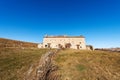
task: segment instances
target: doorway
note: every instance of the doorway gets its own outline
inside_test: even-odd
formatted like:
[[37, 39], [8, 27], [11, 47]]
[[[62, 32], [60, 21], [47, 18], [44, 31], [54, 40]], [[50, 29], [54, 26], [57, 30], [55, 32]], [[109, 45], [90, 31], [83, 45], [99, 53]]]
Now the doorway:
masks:
[[70, 48], [71, 46], [71, 44], [70, 43], [66, 43], [65, 46], [65, 48]]
[[80, 50], [79, 46], [81, 45], [76, 45], [78, 50], [79, 48]]
[[48, 48], [51, 48], [51, 45], [50, 47], [51, 43], [48, 43]]

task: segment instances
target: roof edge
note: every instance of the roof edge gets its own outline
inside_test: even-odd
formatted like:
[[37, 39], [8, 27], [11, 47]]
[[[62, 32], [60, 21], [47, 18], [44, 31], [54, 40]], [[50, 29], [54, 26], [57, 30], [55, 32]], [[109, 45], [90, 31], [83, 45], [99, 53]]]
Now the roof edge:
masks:
[[44, 38], [85, 38], [85, 37], [81, 35], [79, 36], [68, 36], [64, 35], [56, 36], [50, 36], [46, 35], [48, 36], [44, 36]]

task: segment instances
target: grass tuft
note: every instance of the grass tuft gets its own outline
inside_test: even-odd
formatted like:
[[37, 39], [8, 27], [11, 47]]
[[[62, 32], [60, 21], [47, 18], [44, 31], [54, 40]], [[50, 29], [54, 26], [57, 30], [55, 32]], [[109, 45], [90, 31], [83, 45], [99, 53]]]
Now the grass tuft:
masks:
[[86, 70], [86, 67], [84, 65], [80, 64], [79, 63], [76, 67], [78, 71], [81, 71], [79, 72]]

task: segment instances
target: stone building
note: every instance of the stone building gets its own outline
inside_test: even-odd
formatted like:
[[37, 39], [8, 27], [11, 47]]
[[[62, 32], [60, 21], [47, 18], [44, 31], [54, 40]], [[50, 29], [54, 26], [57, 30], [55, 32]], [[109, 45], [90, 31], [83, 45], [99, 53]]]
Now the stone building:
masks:
[[66, 35], [62, 36], [48, 36], [48, 35], [43, 38], [43, 43], [38, 45], [39, 48], [66, 48], [79, 49], [87, 49], [86, 46], [85, 37], [83, 36], [64, 36]]
[[89, 50], [94, 50], [94, 47], [91, 45], [86, 45], [86, 49]]

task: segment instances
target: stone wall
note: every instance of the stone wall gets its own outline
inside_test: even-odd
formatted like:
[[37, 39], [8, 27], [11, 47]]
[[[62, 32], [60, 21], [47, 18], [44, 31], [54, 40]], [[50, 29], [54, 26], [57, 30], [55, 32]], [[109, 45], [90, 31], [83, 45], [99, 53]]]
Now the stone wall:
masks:
[[26, 76], [25, 79], [26, 80], [61, 80], [61, 74], [56, 71], [59, 69], [58, 66], [53, 63], [54, 60], [52, 59], [56, 56], [55, 55], [58, 51], [58, 50], [54, 52], [52, 52], [50, 51], [43, 55], [42, 56], [37, 66], [32, 65], [28, 71]]
[[[49, 47], [49, 43], [50, 45], [50, 47], [53, 48], [59, 48], [59, 44], [63, 46], [65, 49], [66, 46], [65, 45], [69, 43], [71, 44], [70, 48], [77, 49], [86, 49], [86, 45], [85, 38], [44, 38], [43, 41], [43, 48]], [[78, 46], [77, 47], [77, 45], [78, 45]]]

